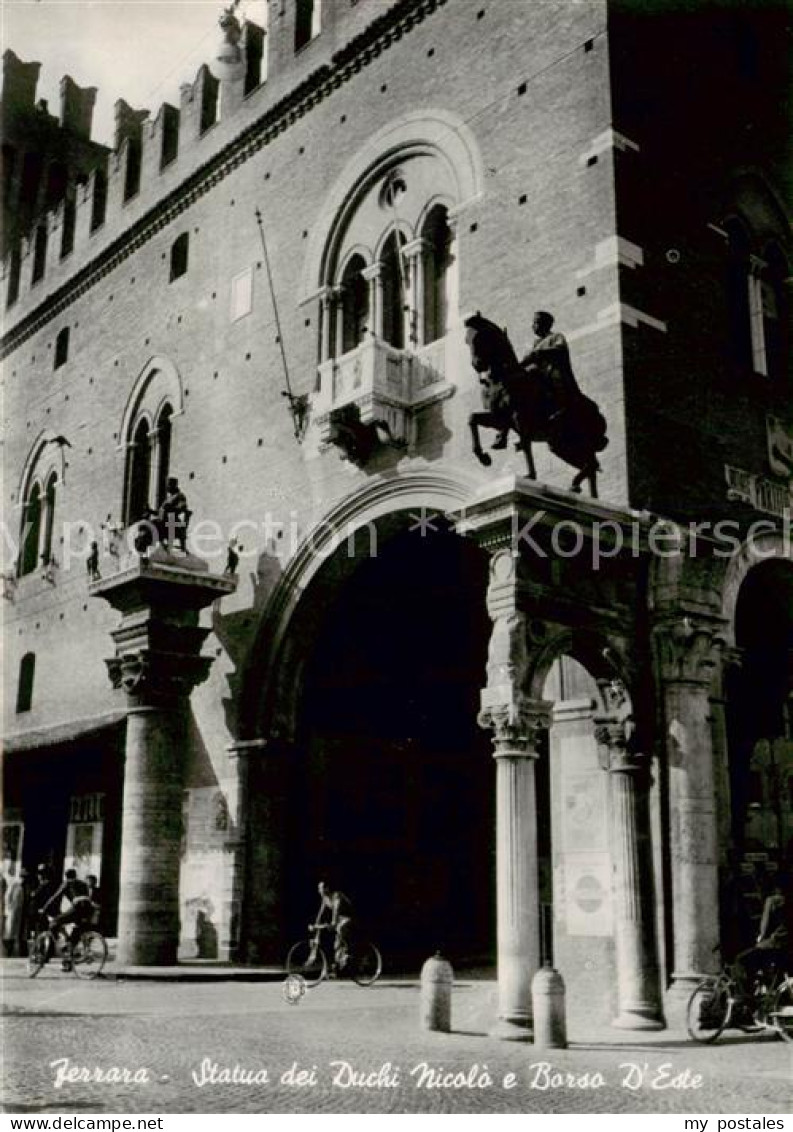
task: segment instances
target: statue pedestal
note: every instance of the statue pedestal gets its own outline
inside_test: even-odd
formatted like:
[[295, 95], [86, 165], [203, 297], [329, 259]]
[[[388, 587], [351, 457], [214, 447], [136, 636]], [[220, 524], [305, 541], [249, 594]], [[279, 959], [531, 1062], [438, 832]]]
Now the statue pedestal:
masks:
[[121, 965], [170, 965], [176, 962], [179, 931], [179, 875], [182, 828], [181, 812], [188, 739], [189, 698], [193, 688], [208, 676], [212, 659], [199, 654], [209, 630], [198, 626], [200, 610], [236, 588], [235, 579], [210, 574], [206, 562], [186, 554], [171, 554], [159, 547], [149, 556], [142, 556], [119, 573], [90, 583], [89, 595], [107, 600], [121, 615], [119, 626], [111, 632], [116, 653], [106, 661], [113, 686], [124, 690], [128, 703], [123, 800], [119, 891], [118, 956]]

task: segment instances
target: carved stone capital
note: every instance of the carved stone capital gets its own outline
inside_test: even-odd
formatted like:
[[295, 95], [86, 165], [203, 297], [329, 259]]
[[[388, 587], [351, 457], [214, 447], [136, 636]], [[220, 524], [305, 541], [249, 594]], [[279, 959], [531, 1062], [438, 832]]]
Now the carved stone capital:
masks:
[[723, 620], [715, 618], [708, 619], [692, 615], [680, 614], [665, 619], [654, 626], [653, 630], [661, 676], [665, 683], [688, 683], [705, 687], [710, 685], [724, 642], [723, 632], [724, 624]]
[[638, 748], [633, 718], [629, 716], [622, 720], [610, 719], [600, 719], [595, 721], [595, 737], [599, 748], [600, 764], [602, 769], [613, 772], [640, 774], [649, 774], [651, 757]]
[[133, 705], [164, 705], [187, 699], [195, 686], [207, 679], [213, 658], [190, 654], [160, 652], [144, 649], [133, 652], [124, 652], [106, 660], [109, 675], [114, 688], [122, 688]]
[[495, 758], [510, 756], [537, 757], [543, 736], [548, 732], [551, 722], [552, 704], [545, 701], [536, 701], [517, 696], [510, 700], [489, 702], [488, 689], [483, 693], [481, 710], [478, 716], [478, 725], [493, 732], [494, 754]]

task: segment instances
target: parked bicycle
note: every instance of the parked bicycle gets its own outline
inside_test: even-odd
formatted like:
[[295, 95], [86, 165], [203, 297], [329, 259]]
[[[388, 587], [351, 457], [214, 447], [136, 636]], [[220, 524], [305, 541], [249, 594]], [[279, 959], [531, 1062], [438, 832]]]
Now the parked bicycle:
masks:
[[705, 979], [695, 988], [689, 1000], [687, 1011], [687, 1028], [691, 1038], [700, 1043], [713, 1043], [728, 1026], [749, 1033], [772, 1029], [786, 1041], [793, 1042], [793, 978], [773, 962], [769, 963], [767, 970], [759, 970], [750, 976], [741, 960], [755, 949], [749, 949], [738, 954], [733, 962], [724, 964], [720, 972]]
[[323, 930], [336, 934], [332, 924], [309, 924], [310, 933], [308, 940], [302, 940], [292, 946], [287, 956], [286, 967], [288, 974], [301, 976], [307, 986], [314, 986], [332, 974], [349, 975], [359, 986], [371, 986], [379, 977], [382, 970], [382, 957], [377, 947], [369, 941], [358, 943], [354, 941], [339, 953], [335, 952], [333, 939], [323, 946], [321, 937]]
[[92, 929], [75, 932], [70, 937], [63, 928], [54, 927], [54, 917], [48, 917], [49, 925], [47, 929], [38, 932], [29, 943], [28, 968], [29, 977], [34, 978], [51, 959], [61, 959], [64, 970], [73, 972], [77, 977], [94, 979], [101, 974], [108, 957], [108, 949], [106, 941], [100, 932]]

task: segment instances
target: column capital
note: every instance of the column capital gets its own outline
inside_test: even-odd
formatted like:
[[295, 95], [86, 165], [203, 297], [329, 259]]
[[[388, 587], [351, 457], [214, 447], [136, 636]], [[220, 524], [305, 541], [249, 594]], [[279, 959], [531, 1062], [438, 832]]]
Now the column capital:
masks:
[[124, 689], [131, 707], [147, 706], [152, 707], [173, 705], [182, 700], [187, 700], [195, 687], [207, 679], [213, 658], [185, 653], [168, 653], [145, 649], [125, 652], [105, 660], [111, 682], [115, 689]]
[[401, 249], [403, 257], [409, 259], [419, 255], [429, 246], [428, 241], [422, 237], [418, 237], [402, 245]]
[[675, 613], [657, 622], [653, 629], [661, 678], [666, 683], [684, 683], [705, 688], [710, 685], [720, 654], [725, 642], [724, 633], [727, 622], [722, 618], [680, 613]]
[[543, 736], [550, 729], [553, 706], [549, 701], [533, 700], [518, 694], [498, 699], [499, 689], [485, 689], [482, 695], [482, 704], [478, 719], [479, 726], [493, 732], [494, 758], [511, 757], [537, 758], [539, 754], [538, 748]]
[[363, 278], [368, 281], [373, 280], [378, 280], [381, 278], [382, 268], [382, 264], [378, 261], [362, 269], [360, 273]]

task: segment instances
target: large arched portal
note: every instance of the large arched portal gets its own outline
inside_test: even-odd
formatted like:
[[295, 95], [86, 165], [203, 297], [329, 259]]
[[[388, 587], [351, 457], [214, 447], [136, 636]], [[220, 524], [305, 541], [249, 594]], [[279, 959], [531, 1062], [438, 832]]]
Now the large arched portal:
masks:
[[732, 844], [744, 866], [770, 863], [773, 870], [790, 868], [793, 860], [793, 563], [776, 557], [751, 568], [739, 589], [735, 613], [736, 665], [731, 670], [728, 692], [729, 762]]
[[486, 609], [487, 559], [477, 547], [447, 531], [401, 531], [379, 545], [377, 554], [363, 560], [327, 600], [310, 646], [297, 705], [295, 747], [300, 787], [290, 808], [288, 883], [292, 935], [299, 935], [321, 877], [343, 890], [353, 901], [359, 920], [380, 944], [391, 966], [412, 966], [439, 947], [457, 964], [490, 960], [494, 950], [494, 775], [489, 739], [476, 724], [480, 692], [483, 687], [490, 625]]

